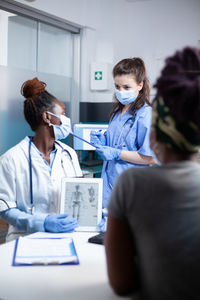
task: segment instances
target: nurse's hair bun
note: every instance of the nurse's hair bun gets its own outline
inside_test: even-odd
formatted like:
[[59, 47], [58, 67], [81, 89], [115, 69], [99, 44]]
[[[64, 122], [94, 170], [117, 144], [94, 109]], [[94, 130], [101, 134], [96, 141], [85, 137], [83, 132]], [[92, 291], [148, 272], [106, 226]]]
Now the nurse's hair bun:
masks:
[[46, 83], [39, 81], [37, 77], [36, 77], [31, 80], [26, 80], [28, 81], [24, 82], [21, 88], [21, 93], [26, 99], [29, 98], [33, 98], [38, 95], [39, 95], [44, 92], [46, 87]]

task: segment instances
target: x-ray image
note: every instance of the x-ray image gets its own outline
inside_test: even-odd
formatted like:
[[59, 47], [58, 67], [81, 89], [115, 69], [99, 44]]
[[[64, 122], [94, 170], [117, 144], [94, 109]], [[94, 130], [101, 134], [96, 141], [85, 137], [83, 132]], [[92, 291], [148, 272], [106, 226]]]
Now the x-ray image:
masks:
[[65, 178], [62, 183], [61, 211], [61, 213], [66, 212], [70, 213], [70, 216], [77, 219], [79, 225], [79, 229], [87, 230], [87, 228], [91, 230], [91, 228], [95, 229], [100, 221], [101, 220], [102, 200], [102, 178]]

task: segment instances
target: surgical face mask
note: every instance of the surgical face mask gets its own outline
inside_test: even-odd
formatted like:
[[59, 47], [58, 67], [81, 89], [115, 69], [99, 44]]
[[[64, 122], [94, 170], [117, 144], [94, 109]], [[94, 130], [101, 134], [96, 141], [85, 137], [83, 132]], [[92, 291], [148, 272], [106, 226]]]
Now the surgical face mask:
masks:
[[122, 91], [116, 90], [115, 93], [117, 99], [121, 104], [126, 105], [133, 103], [136, 99], [137, 97], [134, 90], [128, 90]]
[[51, 126], [53, 126], [54, 134], [56, 140], [58, 140], [65, 139], [72, 131], [71, 126], [71, 122], [70, 118], [66, 117], [65, 115], [61, 115], [59, 116], [50, 112], [47, 113], [49, 113], [60, 119], [61, 124], [59, 125], [57, 125], [50, 123]]

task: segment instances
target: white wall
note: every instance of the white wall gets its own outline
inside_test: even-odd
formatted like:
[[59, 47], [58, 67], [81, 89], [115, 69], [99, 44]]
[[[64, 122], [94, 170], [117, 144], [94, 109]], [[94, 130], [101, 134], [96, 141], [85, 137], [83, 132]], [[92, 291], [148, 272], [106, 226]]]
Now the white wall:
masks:
[[144, 59], [151, 84], [153, 84], [158, 76], [164, 60], [166, 56], [173, 54], [175, 50], [187, 45], [196, 46], [200, 47], [200, 0], [152, 0], [146, 1], [138, 0], [72, 0], [40, 0], [30, 3], [23, 0], [17, 1], [23, 3], [65, 19], [76, 24], [83, 26], [82, 37], [81, 78], [81, 101], [89, 101], [93, 102], [98, 101], [112, 101], [112, 77], [110, 74], [110, 90], [98, 92], [91, 91], [89, 84], [90, 80], [89, 67], [91, 62], [107, 62], [113, 65], [123, 58], [128, 57], [140, 56]]

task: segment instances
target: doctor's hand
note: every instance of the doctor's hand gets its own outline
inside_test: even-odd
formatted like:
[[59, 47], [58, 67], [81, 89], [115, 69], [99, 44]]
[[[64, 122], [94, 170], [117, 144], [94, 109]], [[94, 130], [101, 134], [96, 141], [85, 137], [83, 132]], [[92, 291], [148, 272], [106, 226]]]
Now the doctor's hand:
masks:
[[44, 223], [44, 227], [45, 231], [50, 232], [58, 233], [67, 232], [73, 232], [78, 225], [77, 221], [75, 218], [71, 218], [67, 217], [70, 215], [67, 213], [65, 214], [51, 214], [46, 217]]
[[105, 207], [102, 211], [102, 218], [99, 224], [98, 225], [98, 226], [100, 230], [100, 232], [105, 232], [107, 227], [107, 219], [108, 213], [106, 208]]
[[102, 145], [100, 146], [105, 146], [106, 144], [106, 136], [100, 131], [96, 131], [92, 130], [90, 133], [90, 142], [93, 146]]
[[107, 146], [103, 146], [97, 145], [96, 148], [96, 150], [100, 156], [101, 156], [103, 160], [109, 161], [116, 160], [120, 160], [121, 152], [123, 150]]

